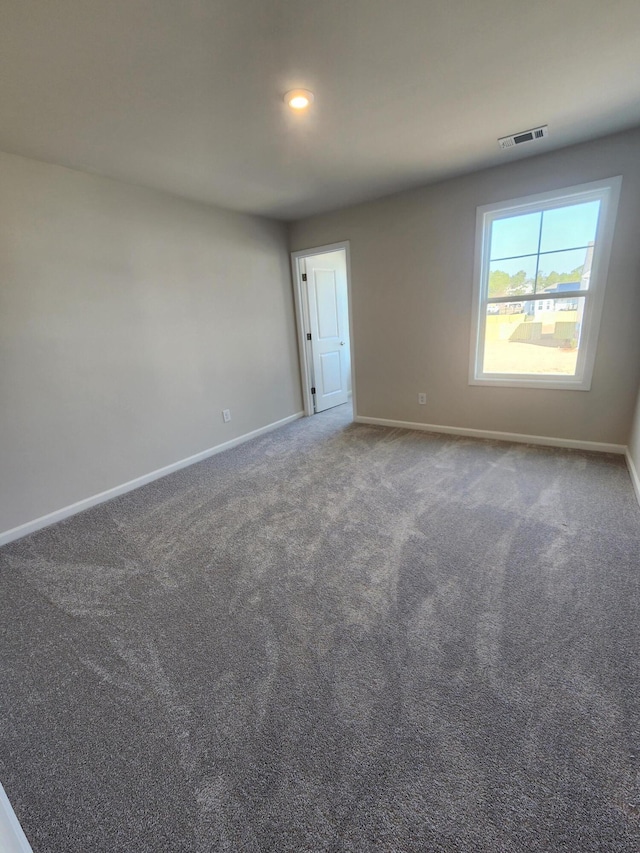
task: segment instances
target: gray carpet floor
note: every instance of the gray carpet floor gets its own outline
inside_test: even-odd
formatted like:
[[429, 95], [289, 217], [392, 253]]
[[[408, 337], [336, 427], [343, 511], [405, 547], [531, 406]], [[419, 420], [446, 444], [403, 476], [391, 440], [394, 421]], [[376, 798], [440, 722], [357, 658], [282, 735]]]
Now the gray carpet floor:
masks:
[[301, 851], [517, 853], [521, 851], [640, 851], [640, 514], [622, 458], [465, 439], [351, 424], [345, 408], [302, 420], [0, 549], [0, 622], [2, 634], [1, 779], [36, 853], [129, 853]]

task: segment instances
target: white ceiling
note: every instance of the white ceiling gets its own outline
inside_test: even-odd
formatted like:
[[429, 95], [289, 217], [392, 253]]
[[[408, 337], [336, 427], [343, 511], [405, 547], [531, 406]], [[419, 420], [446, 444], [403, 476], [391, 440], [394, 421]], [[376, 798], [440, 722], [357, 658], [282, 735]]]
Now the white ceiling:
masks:
[[[197, 200], [288, 220], [463, 172], [640, 125], [640, 0], [379, 0], [0, 0], [0, 149], [173, 192]], [[509, 151], [499, 151], [496, 138], [548, 122], [549, 139]], [[282, 101], [283, 92], [297, 87], [311, 88], [317, 97], [310, 114], [292, 115]]]

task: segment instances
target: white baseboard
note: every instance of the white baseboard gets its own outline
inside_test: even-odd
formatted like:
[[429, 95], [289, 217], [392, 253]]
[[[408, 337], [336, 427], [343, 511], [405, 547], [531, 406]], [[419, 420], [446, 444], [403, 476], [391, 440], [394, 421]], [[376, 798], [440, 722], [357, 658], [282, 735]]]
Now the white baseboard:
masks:
[[640, 477], [636, 468], [633, 460], [627, 447], [625, 455], [627, 465], [638, 503], [640, 504]]
[[0, 849], [5, 853], [32, 853], [32, 849], [25, 835], [2, 785], [0, 783]]
[[0, 546], [30, 534], [99, 504], [140, 487], [155, 480], [208, 458], [294, 421], [304, 416], [304, 412], [299, 412], [280, 420], [171, 464], [90, 497], [84, 499], [11, 529], [0, 533]]
[[625, 454], [627, 446], [615, 444], [561, 438], [465, 428], [409, 422], [361, 416], [357, 416], [353, 419], [359, 423], [414, 430], [463, 436], [468, 437], [555, 447], [585, 450], [604, 453]]

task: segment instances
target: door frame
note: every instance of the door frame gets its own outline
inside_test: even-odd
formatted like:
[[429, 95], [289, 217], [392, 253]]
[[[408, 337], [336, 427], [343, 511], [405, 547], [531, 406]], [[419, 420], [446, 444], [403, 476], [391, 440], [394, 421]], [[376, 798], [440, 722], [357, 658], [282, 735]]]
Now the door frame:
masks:
[[309, 329], [307, 299], [301, 276], [301, 260], [309, 257], [341, 250], [345, 252], [349, 329], [350, 365], [353, 412], [354, 420], [357, 414], [356, 398], [354, 344], [353, 311], [351, 284], [350, 245], [349, 241], [342, 241], [334, 243], [291, 252], [292, 277], [294, 286], [294, 297], [301, 375], [304, 415], [308, 417], [314, 414], [313, 398], [311, 392], [311, 356], [309, 342], [306, 336]]

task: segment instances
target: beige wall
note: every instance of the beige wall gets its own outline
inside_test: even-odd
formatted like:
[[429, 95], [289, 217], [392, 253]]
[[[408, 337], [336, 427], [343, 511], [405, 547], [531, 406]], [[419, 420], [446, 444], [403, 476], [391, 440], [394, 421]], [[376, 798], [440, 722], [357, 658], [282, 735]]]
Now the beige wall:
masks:
[[[273, 222], [193, 204], [163, 194], [10, 155], [0, 154], [0, 533], [302, 410], [285, 226]], [[221, 408], [231, 408], [232, 423], [222, 423]]]
[[[449, 426], [621, 444], [627, 444], [640, 376], [640, 287], [640, 129], [480, 172], [374, 202], [293, 223], [289, 232], [292, 251], [350, 239], [351, 253], [355, 369], [358, 415]], [[469, 350], [476, 206], [603, 178], [623, 174], [623, 183], [591, 392], [483, 387], [468, 385]], [[427, 392], [427, 406], [417, 406], [418, 391]]]

